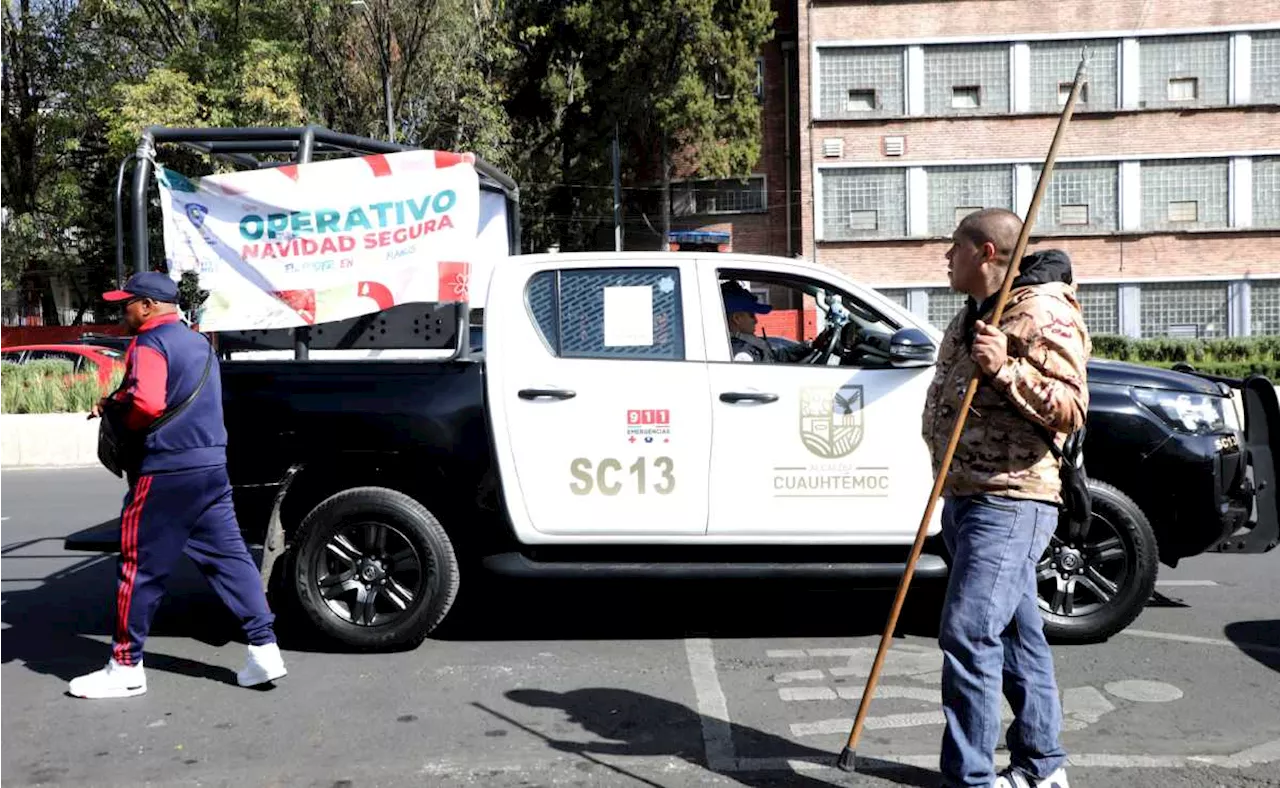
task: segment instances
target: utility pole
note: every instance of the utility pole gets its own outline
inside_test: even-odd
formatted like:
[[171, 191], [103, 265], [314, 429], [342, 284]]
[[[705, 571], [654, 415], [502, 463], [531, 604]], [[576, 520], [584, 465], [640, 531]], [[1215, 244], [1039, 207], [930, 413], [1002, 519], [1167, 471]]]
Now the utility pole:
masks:
[[614, 195], [613, 208], [615, 231], [614, 230], [615, 251], [622, 251], [621, 187], [620, 182], [620, 153], [618, 125], [615, 120], [615, 131], [612, 146], [613, 191]]

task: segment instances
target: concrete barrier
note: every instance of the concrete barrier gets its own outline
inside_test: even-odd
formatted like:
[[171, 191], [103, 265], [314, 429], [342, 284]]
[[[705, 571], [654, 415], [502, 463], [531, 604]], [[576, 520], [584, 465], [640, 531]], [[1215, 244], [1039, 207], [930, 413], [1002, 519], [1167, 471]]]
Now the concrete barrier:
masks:
[[98, 465], [97, 452], [98, 421], [87, 419], [87, 413], [69, 413], [65, 414], [0, 414], [0, 464], [6, 469], [22, 467], [77, 467]]

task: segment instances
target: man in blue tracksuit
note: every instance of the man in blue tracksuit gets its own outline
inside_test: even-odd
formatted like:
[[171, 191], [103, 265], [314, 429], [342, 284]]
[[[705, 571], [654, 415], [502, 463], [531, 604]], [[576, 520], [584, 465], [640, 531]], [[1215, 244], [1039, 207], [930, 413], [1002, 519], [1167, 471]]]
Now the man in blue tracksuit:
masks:
[[106, 301], [123, 303], [125, 324], [135, 337], [128, 350], [123, 386], [94, 407], [93, 417], [110, 408], [128, 432], [145, 432], [163, 413], [179, 407], [200, 388], [195, 397], [173, 417], [145, 435], [137, 466], [125, 469], [129, 484], [121, 520], [121, 540], [112, 657], [105, 668], [70, 681], [70, 694], [85, 698], [127, 697], [146, 693], [142, 648], [169, 575], [183, 551], [193, 559], [217, 593], [243, 626], [249, 642], [246, 666], [237, 674], [240, 686], [259, 685], [282, 677], [287, 673], [273, 631], [273, 620], [259, 576], [237, 524], [226, 466], [226, 433], [223, 418], [219, 365], [207, 339], [179, 322], [176, 284], [162, 272], [142, 272], [131, 277], [123, 289], [103, 294]]

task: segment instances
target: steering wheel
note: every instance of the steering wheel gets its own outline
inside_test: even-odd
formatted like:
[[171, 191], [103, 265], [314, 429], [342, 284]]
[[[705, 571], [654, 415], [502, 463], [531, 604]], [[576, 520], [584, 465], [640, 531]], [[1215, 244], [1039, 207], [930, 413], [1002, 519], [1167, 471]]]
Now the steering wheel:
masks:
[[832, 355], [841, 342], [846, 326], [850, 324], [848, 316], [835, 314], [831, 323], [826, 330], [830, 333], [827, 341], [820, 346], [815, 348], [814, 353], [806, 361], [814, 365], [826, 365]]

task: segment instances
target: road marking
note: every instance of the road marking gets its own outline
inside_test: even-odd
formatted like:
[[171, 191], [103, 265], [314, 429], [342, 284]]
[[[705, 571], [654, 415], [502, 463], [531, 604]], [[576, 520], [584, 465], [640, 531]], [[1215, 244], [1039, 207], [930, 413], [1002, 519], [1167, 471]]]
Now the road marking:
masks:
[[[867, 716], [864, 722], [864, 727], [869, 730], [891, 729], [929, 725], [941, 725], [946, 723], [944, 713], [940, 711], [923, 712], [887, 715], [877, 717]], [[853, 723], [853, 718], [837, 718], [808, 723], [794, 723], [790, 725], [791, 734], [798, 737], [817, 735], [825, 735], [849, 732]]]
[[807, 652], [803, 649], [776, 649], [765, 652], [769, 658], [803, 658], [807, 656]]
[[1269, 654], [1280, 654], [1280, 647], [1262, 644], [1246, 643], [1237, 643], [1229, 640], [1151, 631], [1130, 629], [1124, 629], [1122, 633], [1131, 636], [1162, 640], [1197, 644], [1226, 646], [1246, 651]]
[[795, 671], [778, 673], [773, 676], [773, 681], [777, 683], [789, 683], [793, 681], [806, 681], [821, 680], [825, 677], [822, 670], [817, 669], [809, 670]]
[[791, 687], [779, 688], [778, 692], [781, 700], [789, 702], [802, 701], [836, 700], [838, 696], [835, 691], [828, 687], [823, 686], [815, 687], [809, 686], [807, 687]]
[[718, 679], [711, 640], [706, 638], [685, 639], [688, 662], [701, 721], [706, 759], [709, 768], [715, 771], [731, 768], [735, 758], [726, 699]]
[[[781, 700], [791, 702], [841, 700], [861, 701], [862, 689], [858, 687], [843, 686], [833, 690], [828, 687], [796, 687], [780, 688], [778, 692]], [[935, 703], [941, 703], [940, 689], [934, 688], [903, 686], [878, 686], [874, 698], [909, 699]]]
[[1155, 585], [1159, 587], [1210, 587], [1219, 585], [1216, 581], [1208, 580], [1157, 580]]
[[1120, 698], [1131, 701], [1149, 703], [1153, 702], [1160, 703], [1175, 701], [1183, 697], [1183, 692], [1177, 687], [1163, 682], [1140, 680], [1124, 680], [1107, 683], [1104, 687], [1107, 692]]
[[1063, 727], [1069, 730], [1078, 730], [1096, 722], [1103, 716], [1117, 708], [1095, 687], [1085, 686], [1064, 690], [1062, 699]]

